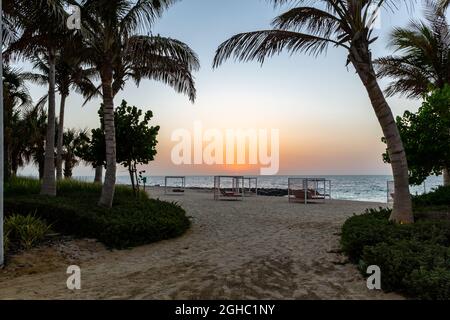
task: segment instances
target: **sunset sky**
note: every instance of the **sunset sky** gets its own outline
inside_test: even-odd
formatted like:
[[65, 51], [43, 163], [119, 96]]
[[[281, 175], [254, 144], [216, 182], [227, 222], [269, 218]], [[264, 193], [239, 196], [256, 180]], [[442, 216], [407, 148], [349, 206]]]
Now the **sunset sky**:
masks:
[[[154, 33], [175, 38], [186, 43], [198, 53], [202, 64], [200, 72], [196, 73], [198, 96], [195, 104], [191, 104], [185, 96], [175, 93], [172, 89], [151, 81], [144, 81], [138, 89], [131, 81], [115, 100], [117, 106], [123, 98], [132, 104], [154, 113], [154, 125], [161, 125], [157, 159], [147, 169], [149, 175], [207, 175], [223, 173], [257, 174], [256, 167], [192, 166], [173, 166], [170, 156], [175, 143], [170, 141], [173, 131], [179, 129], [193, 130], [194, 122], [201, 121], [205, 129], [278, 129], [280, 133], [280, 174], [391, 174], [390, 167], [382, 163], [381, 154], [385, 148], [381, 140], [382, 133], [362, 84], [352, 68], [346, 68], [346, 54], [343, 50], [330, 47], [328, 54], [315, 58], [300, 54], [292, 57], [287, 54], [268, 59], [262, 68], [258, 63], [235, 63], [231, 61], [216, 70], [211, 68], [214, 52], [220, 43], [237, 33], [268, 28], [270, 22], [281, 10], [273, 8], [266, 0], [184, 0], [170, 8], [155, 26]], [[74, 94], [69, 97], [66, 119], [67, 127], [90, 128], [98, 127], [97, 111], [100, 101], [93, 101], [81, 109], [82, 98]], [[375, 58], [390, 53], [386, 46], [386, 36], [394, 26], [405, 26], [412, 15], [420, 15], [422, 7], [417, 7], [415, 14], [404, 9], [397, 13], [382, 12], [380, 38], [372, 48]], [[405, 109], [416, 110], [420, 102], [395, 98], [388, 99], [395, 114], [402, 114]], [[80, 167], [75, 170], [75, 175], [93, 175], [91, 168]], [[32, 95], [37, 100], [47, 89], [32, 87]], [[35, 174], [36, 169], [27, 167], [22, 174]], [[126, 174], [124, 169], [120, 169], [119, 175]]]

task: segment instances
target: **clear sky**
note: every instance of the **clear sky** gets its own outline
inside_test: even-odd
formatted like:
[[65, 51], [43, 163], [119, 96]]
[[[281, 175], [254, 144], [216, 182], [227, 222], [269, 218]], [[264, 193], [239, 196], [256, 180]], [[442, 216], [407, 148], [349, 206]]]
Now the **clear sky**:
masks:
[[[235, 167], [181, 166], [173, 166], [170, 155], [175, 143], [170, 141], [173, 130], [182, 128], [193, 131], [194, 121], [201, 121], [205, 129], [280, 129], [280, 174], [391, 174], [390, 167], [382, 163], [381, 154], [386, 147], [381, 141], [382, 133], [363, 86], [352, 68], [346, 68], [346, 54], [344, 50], [331, 47], [326, 55], [315, 58], [301, 54], [293, 56], [285, 54], [267, 60], [263, 67], [256, 63], [240, 63], [228, 62], [215, 71], [211, 68], [214, 52], [220, 43], [237, 33], [268, 28], [271, 20], [280, 12], [265, 0], [183, 0], [173, 6], [155, 26], [154, 33], [178, 39], [186, 43], [198, 53], [203, 68], [196, 75], [198, 95], [196, 103], [192, 105], [185, 96], [175, 93], [172, 89], [151, 81], [144, 81], [138, 89], [131, 81], [115, 100], [117, 106], [123, 98], [132, 105], [153, 110], [155, 123], [161, 126], [157, 160], [146, 169], [150, 175], [182, 174], [187, 175], [225, 173], [235, 171]], [[94, 101], [82, 108], [82, 99], [74, 93], [69, 97], [66, 120], [67, 127], [90, 128], [98, 127], [97, 111], [100, 101]], [[391, 53], [386, 47], [386, 36], [394, 26], [405, 26], [412, 15], [419, 15], [422, 9], [419, 5], [414, 12], [408, 12], [405, 8], [396, 12], [382, 12], [380, 38], [372, 48], [375, 57]], [[388, 99], [395, 114], [402, 114], [405, 109], [416, 110], [420, 102], [395, 98]], [[85, 167], [75, 169], [75, 175], [91, 175], [93, 171]], [[33, 87], [32, 94], [36, 98], [44, 93], [46, 89]], [[27, 167], [23, 173], [30, 174], [35, 170]], [[242, 173], [255, 174], [254, 169]], [[118, 174], [124, 174], [125, 170], [121, 169]]]

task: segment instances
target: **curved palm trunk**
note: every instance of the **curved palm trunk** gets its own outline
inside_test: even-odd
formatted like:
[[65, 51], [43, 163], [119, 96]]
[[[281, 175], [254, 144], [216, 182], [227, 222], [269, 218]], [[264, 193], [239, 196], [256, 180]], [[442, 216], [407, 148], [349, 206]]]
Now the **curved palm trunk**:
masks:
[[48, 117], [47, 130], [45, 150], [45, 159], [43, 181], [41, 189], [41, 195], [57, 196], [56, 195], [55, 161], [54, 146], [55, 148], [55, 59], [56, 61], [55, 53], [52, 49], [49, 53], [49, 92]]
[[63, 178], [62, 160], [63, 146], [64, 123], [65, 108], [65, 104], [67, 97], [66, 93], [61, 95], [60, 110], [59, 118], [58, 131], [57, 144], [56, 165], [56, 172], [57, 180], [62, 180]]
[[103, 181], [103, 166], [99, 166], [95, 168], [95, 176], [94, 183], [102, 183]]
[[402, 140], [392, 112], [377, 81], [376, 74], [373, 67], [371, 55], [367, 44], [364, 49], [356, 51], [353, 47], [349, 57], [350, 61], [352, 62], [367, 91], [373, 107], [386, 139], [394, 178], [395, 190], [393, 211], [390, 220], [404, 224], [414, 223], [414, 218], [412, 208], [412, 201], [409, 186], [409, 176], [407, 159]]
[[105, 142], [106, 148], [106, 167], [105, 180], [102, 189], [101, 197], [99, 201], [99, 205], [111, 208], [113, 203], [116, 179], [116, 141], [115, 134], [114, 111], [112, 81], [112, 70], [107, 68], [102, 74], [102, 85], [104, 109], [103, 108], [104, 116]]

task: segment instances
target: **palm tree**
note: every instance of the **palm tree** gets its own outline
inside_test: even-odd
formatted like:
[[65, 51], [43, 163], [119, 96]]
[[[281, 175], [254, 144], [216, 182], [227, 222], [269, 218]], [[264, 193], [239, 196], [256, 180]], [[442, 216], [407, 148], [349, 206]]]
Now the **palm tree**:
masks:
[[[27, 17], [32, 20], [41, 10], [45, 11], [49, 10], [54, 13], [60, 18], [63, 11], [58, 0], [36, 0], [32, 1], [24, 0], [4, 0], [0, 2], [0, 38], [2, 41], [2, 46], [7, 45], [16, 38], [16, 32], [21, 28], [20, 23], [20, 17]], [[3, 174], [4, 163], [3, 162], [4, 156], [3, 149], [3, 145], [0, 145], [0, 266], [2, 266], [4, 262], [3, 239], [3, 183], [4, 179]], [[3, 55], [2, 53], [0, 71], [0, 143], [3, 144], [3, 88]], [[34, 20], [36, 21], [45, 22], [45, 20]]]
[[75, 155], [78, 148], [89, 140], [86, 130], [68, 129], [64, 134], [64, 150], [63, 154], [64, 164], [64, 178], [72, 178], [73, 168], [80, 163], [80, 159]]
[[24, 161], [27, 163], [33, 163], [38, 167], [39, 177], [40, 181], [44, 178], [45, 156], [46, 149], [45, 148], [45, 141], [47, 130], [47, 113], [41, 104], [38, 104], [32, 109], [26, 112], [23, 116], [24, 125], [21, 127], [25, 129], [23, 136], [27, 137], [26, 142], [27, 146], [23, 154]]
[[18, 155], [23, 148], [24, 144], [23, 142], [24, 138], [18, 131], [22, 127], [21, 118], [23, 110], [32, 105], [32, 99], [25, 83], [26, 78], [24, 73], [17, 69], [14, 69], [7, 65], [5, 65], [4, 70], [3, 90], [4, 118], [4, 149], [5, 161], [4, 176], [6, 181], [8, 181], [10, 176], [17, 171], [17, 167], [20, 163], [20, 158]]
[[80, 2], [83, 19], [83, 33], [87, 48], [86, 53], [87, 63], [96, 68], [100, 78], [104, 108], [104, 123], [106, 142], [106, 173], [99, 205], [111, 208], [113, 202], [116, 178], [116, 149], [114, 115], [114, 97], [123, 87], [126, 81], [131, 78], [139, 85], [140, 81], [145, 78], [160, 81], [171, 86], [177, 91], [188, 95], [193, 102], [196, 94], [194, 80], [191, 73], [199, 68], [199, 62], [197, 56], [186, 44], [173, 39], [150, 35], [150, 30], [154, 23], [169, 6], [173, 4], [174, 0], [84, 0]]
[[21, 4], [19, 10], [16, 11], [17, 20], [21, 29], [20, 38], [10, 44], [8, 51], [8, 55], [17, 54], [26, 57], [33, 57], [37, 55], [47, 56], [49, 64], [48, 120], [45, 150], [45, 158], [44, 175], [41, 190], [42, 195], [56, 196], [56, 186], [54, 152], [55, 138], [55, 116], [56, 66], [57, 51], [67, 39], [68, 33], [65, 24], [65, 20], [67, 16], [63, 8], [65, 2], [62, 0], [53, 0], [49, 2], [39, 1], [26, 4]]
[[[63, 176], [62, 165], [63, 141], [65, 111], [66, 101], [69, 95], [71, 88], [82, 94], [88, 100], [96, 96], [98, 91], [91, 80], [95, 74], [95, 69], [83, 69], [83, 58], [80, 54], [79, 49], [82, 43], [76, 38], [71, 38], [71, 40], [64, 43], [63, 47], [59, 49], [55, 66], [56, 76], [55, 74], [56, 87], [60, 95], [60, 107], [58, 123], [56, 144], [57, 148], [56, 157], [56, 175], [58, 180], [61, 180]], [[48, 59], [43, 59], [40, 55], [32, 58], [34, 70], [39, 70], [39, 72], [27, 73], [27, 79], [32, 81], [37, 84], [42, 85], [48, 84], [49, 74]], [[41, 100], [48, 99], [45, 95]]]
[[[396, 94], [405, 95], [410, 98], [422, 98], [428, 91], [436, 89], [442, 89], [446, 84], [450, 84], [450, 28], [446, 20], [445, 11], [441, 10], [438, 2], [427, 0], [426, 21], [412, 21], [407, 28], [395, 28], [390, 37], [390, 45], [400, 55], [384, 57], [376, 60], [376, 64], [378, 68], [378, 75], [381, 77], [388, 77], [394, 79], [389, 85], [386, 90], [386, 95], [391, 96]], [[450, 185], [450, 168], [443, 168], [444, 185]]]
[[378, 83], [372, 60], [370, 46], [377, 38], [373, 36], [372, 27], [378, 13], [374, 8], [378, 9], [384, 6], [395, 7], [397, 1], [383, 0], [272, 0], [275, 5], [291, 4], [304, 6], [295, 7], [277, 17], [273, 22], [273, 29], [239, 34], [222, 43], [218, 49], [213, 64], [216, 68], [228, 59], [232, 57], [240, 61], [247, 61], [256, 60], [263, 63], [265, 59], [286, 50], [292, 53], [302, 52], [317, 55], [326, 51], [330, 45], [345, 49], [348, 53], [347, 64], [352, 64], [364, 85], [367, 91], [374, 110], [387, 141], [395, 183], [395, 201], [391, 220], [401, 223], [413, 223], [412, 204], [409, 186], [407, 160], [402, 141], [391, 110]]

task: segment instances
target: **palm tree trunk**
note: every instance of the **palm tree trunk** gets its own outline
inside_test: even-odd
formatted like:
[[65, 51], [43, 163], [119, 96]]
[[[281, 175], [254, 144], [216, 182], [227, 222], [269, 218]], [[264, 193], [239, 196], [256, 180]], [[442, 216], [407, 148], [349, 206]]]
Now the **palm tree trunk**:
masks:
[[360, 51], [356, 51], [354, 47], [349, 57], [364, 85], [368, 93], [372, 105], [383, 131], [384, 137], [386, 138], [394, 179], [395, 188], [393, 212], [390, 219], [395, 222], [405, 224], [415, 223], [412, 208], [412, 201], [409, 186], [409, 176], [407, 159], [402, 140], [392, 112], [377, 81], [376, 74], [373, 67], [371, 55], [367, 45], [367, 49]]
[[62, 180], [63, 178], [62, 160], [63, 146], [64, 125], [65, 105], [66, 100], [67, 96], [66, 94], [62, 94], [61, 96], [60, 109], [59, 119], [58, 130], [57, 145], [56, 166], [56, 170], [57, 180]]
[[445, 168], [443, 171], [444, 182], [444, 186], [450, 186], [450, 168]]
[[95, 176], [94, 183], [102, 183], [103, 181], [103, 167], [102, 165], [95, 167]]
[[104, 114], [105, 141], [106, 149], [106, 167], [105, 180], [102, 189], [101, 197], [99, 201], [99, 205], [111, 208], [113, 203], [116, 179], [116, 140], [115, 133], [114, 110], [112, 82], [113, 73], [111, 68], [106, 68], [102, 73], [102, 80], [103, 102], [104, 106], [103, 110]]
[[55, 142], [55, 76], [55, 64], [56, 56], [54, 50], [50, 50], [49, 55], [49, 91], [48, 118], [45, 151], [45, 160], [43, 181], [41, 189], [41, 195], [56, 196], [56, 188], [55, 165], [55, 156], [54, 152]]

